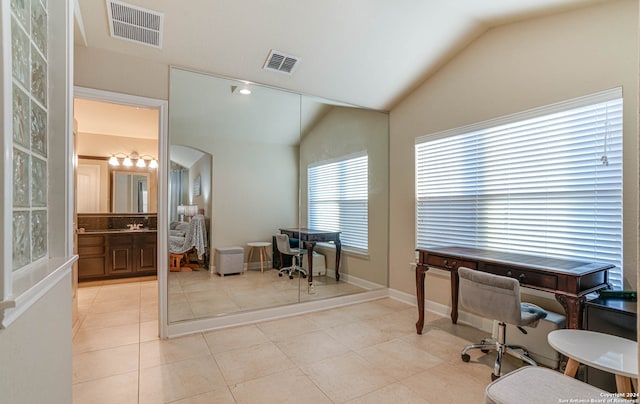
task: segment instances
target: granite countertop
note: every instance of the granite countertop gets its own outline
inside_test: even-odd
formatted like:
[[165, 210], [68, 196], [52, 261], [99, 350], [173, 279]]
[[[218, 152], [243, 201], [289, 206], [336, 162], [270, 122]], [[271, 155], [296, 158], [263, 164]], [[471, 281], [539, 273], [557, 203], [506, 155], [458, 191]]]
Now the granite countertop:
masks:
[[152, 229], [145, 228], [136, 230], [124, 229], [108, 229], [90, 230], [86, 230], [78, 229], [77, 234], [103, 234], [107, 233], [112, 234], [140, 233], [157, 233], [157, 229]]

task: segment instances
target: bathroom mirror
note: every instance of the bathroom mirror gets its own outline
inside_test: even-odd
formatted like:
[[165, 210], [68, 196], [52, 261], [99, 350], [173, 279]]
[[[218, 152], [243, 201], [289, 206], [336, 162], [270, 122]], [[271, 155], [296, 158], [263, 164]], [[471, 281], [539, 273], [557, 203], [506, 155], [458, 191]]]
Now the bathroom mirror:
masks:
[[113, 170], [112, 173], [111, 185], [112, 195], [112, 207], [111, 211], [114, 213], [145, 213], [149, 212], [149, 175], [145, 173], [133, 173]]
[[[178, 157], [189, 148], [210, 157], [212, 164], [210, 178], [200, 175], [200, 187], [210, 191], [210, 203], [200, 206], [189, 186], [181, 203], [198, 205], [208, 221], [209, 261], [203, 267], [188, 272], [168, 272], [167, 306], [169, 323], [174, 323], [334, 297], [387, 287], [388, 186], [388, 114], [254, 84], [173, 67], [170, 76], [169, 156], [171, 167], [187, 171], [186, 178], [198, 176], [189, 165], [197, 160]], [[309, 167], [342, 158], [354, 153], [368, 155], [368, 248], [364, 250], [343, 245], [340, 261], [340, 282], [335, 280], [336, 245], [319, 243], [314, 250], [324, 257], [314, 264], [314, 292], [309, 294], [307, 279], [280, 277], [272, 265], [273, 246], [268, 246], [268, 255], [261, 270], [258, 251], [253, 251], [250, 261], [250, 242], [271, 242], [281, 228], [299, 228], [308, 226], [307, 171]], [[216, 248], [242, 248], [243, 273], [221, 276], [215, 273]], [[169, 211], [169, 221], [176, 219], [177, 213]], [[242, 89], [250, 90], [250, 94], [241, 94]]]
[[157, 174], [156, 169], [147, 167], [131, 167], [123, 169], [114, 168], [108, 164], [108, 157], [90, 156], [79, 156], [77, 172], [77, 213], [157, 213]]

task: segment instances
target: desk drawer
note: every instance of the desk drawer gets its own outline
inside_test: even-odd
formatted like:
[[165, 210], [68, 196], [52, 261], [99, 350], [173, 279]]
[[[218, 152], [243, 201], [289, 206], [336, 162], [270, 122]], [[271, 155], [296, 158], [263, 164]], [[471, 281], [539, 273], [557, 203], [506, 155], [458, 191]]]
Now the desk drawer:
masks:
[[426, 265], [430, 266], [447, 269], [447, 270], [456, 269], [462, 266], [472, 269], [478, 268], [475, 262], [462, 260], [456, 258], [444, 256], [433, 255], [429, 254], [427, 257]]
[[487, 264], [485, 267], [485, 271], [499, 275], [511, 277], [519, 280], [522, 285], [526, 285], [555, 290], [557, 289], [557, 276], [545, 273], [533, 271], [517, 269], [491, 264]]

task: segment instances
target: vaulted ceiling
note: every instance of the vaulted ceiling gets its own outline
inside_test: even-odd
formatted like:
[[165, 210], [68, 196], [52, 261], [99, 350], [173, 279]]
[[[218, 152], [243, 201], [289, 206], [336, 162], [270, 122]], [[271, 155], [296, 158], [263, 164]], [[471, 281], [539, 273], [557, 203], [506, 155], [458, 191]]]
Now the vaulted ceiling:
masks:
[[[108, 19], [107, 2], [103, 0], [77, 0], [75, 46], [86, 46], [143, 58], [158, 62], [251, 81], [375, 109], [388, 110], [475, 39], [492, 27], [534, 17], [586, 6], [603, 0], [323, 0], [126, 0], [127, 4], [162, 13], [164, 22], [160, 49], [111, 37]], [[263, 66], [271, 49], [301, 58], [291, 75], [264, 70]]]

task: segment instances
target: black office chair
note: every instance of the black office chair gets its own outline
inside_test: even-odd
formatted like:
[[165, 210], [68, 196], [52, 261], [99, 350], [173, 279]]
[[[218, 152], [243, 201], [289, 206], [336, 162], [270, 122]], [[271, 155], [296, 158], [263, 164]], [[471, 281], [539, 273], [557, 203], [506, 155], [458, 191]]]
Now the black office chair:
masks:
[[470, 356], [467, 352], [473, 349], [478, 349], [486, 353], [490, 350], [497, 350], [497, 355], [491, 379], [495, 380], [501, 376], [501, 365], [503, 354], [508, 352], [533, 366], [537, 366], [536, 362], [530, 357], [525, 347], [518, 345], [506, 345], [506, 323], [513, 324], [526, 333], [522, 326], [536, 327], [539, 320], [547, 316], [547, 312], [535, 305], [528, 303], [521, 303], [518, 279], [478, 271], [463, 267], [459, 267], [458, 272], [460, 280], [459, 287], [461, 305], [469, 312], [480, 316], [498, 321], [498, 333], [497, 340], [484, 339], [478, 344], [473, 344], [465, 347], [461, 353], [461, 357], [464, 362], [469, 362]]
[[285, 273], [287, 273], [290, 279], [293, 279], [295, 272], [299, 272], [303, 278], [307, 278], [307, 273], [305, 269], [301, 267], [301, 261], [306, 250], [299, 248], [291, 248], [288, 235], [284, 234], [275, 234], [277, 248], [281, 254], [289, 255], [292, 256], [292, 266], [281, 268], [277, 275], [281, 277]]

